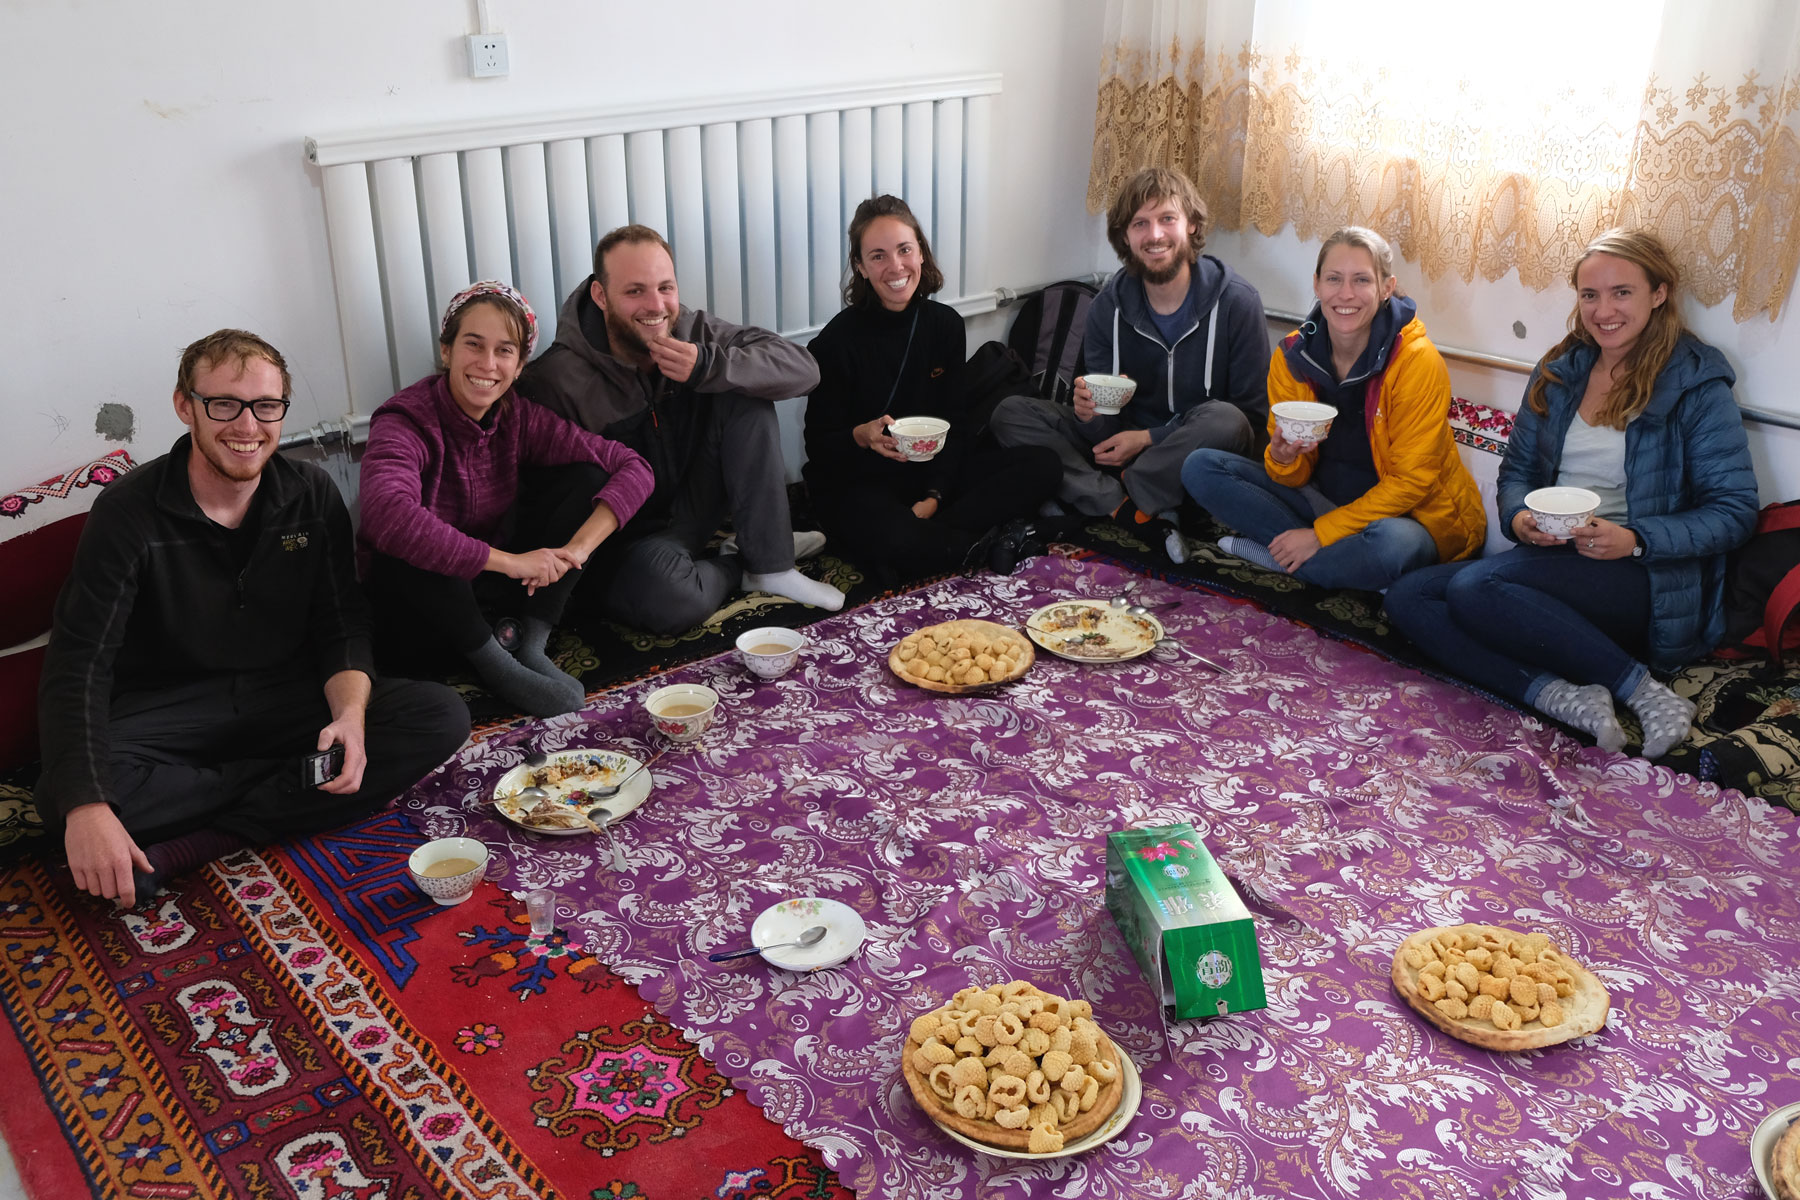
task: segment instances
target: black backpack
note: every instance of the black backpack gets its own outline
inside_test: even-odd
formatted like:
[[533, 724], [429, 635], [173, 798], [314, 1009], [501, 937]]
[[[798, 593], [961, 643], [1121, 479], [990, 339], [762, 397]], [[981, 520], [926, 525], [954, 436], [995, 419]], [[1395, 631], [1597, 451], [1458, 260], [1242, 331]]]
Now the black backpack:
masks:
[[952, 412], [958, 414], [958, 421], [976, 436], [985, 434], [995, 407], [1008, 397], [1033, 393], [1034, 382], [1020, 356], [1010, 347], [995, 340], [982, 344], [957, 372], [951, 386]]
[[1033, 393], [1058, 403], [1072, 404], [1073, 382], [1078, 372], [1088, 310], [1099, 289], [1085, 281], [1067, 280], [1050, 285], [1022, 300], [1006, 341], [1024, 363], [1033, 380]]
[[1730, 556], [1724, 601], [1726, 620], [1725, 640], [1716, 653], [1726, 657], [1749, 658], [1767, 654], [1780, 668], [1784, 649], [1800, 648], [1800, 625], [1793, 620], [1800, 607], [1800, 500], [1769, 504], [1760, 512], [1754, 536]]

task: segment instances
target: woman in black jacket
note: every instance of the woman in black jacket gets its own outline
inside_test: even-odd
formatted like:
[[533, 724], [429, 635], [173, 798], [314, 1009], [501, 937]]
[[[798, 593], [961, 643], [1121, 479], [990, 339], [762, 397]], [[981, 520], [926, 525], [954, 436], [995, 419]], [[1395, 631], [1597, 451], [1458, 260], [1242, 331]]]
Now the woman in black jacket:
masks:
[[[957, 385], [967, 359], [964, 320], [954, 309], [929, 299], [944, 283], [920, 224], [902, 199], [886, 194], [860, 203], [849, 226], [850, 272], [845, 289], [846, 306], [812, 341], [809, 348], [819, 365], [821, 381], [809, 398], [804, 429], [808, 459], [804, 472], [816, 513], [830, 539], [885, 584], [982, 562], [1009, 573], [1025, 535], [1024, 519], [1055, 493], [1061, 468], [1054, 452], [1042, 447], [1002, 449], [983, 444]], [[944, 449], [926, 463], [908, 461], [889, 429], [896, 417], [934, 416], [952, 423]]]

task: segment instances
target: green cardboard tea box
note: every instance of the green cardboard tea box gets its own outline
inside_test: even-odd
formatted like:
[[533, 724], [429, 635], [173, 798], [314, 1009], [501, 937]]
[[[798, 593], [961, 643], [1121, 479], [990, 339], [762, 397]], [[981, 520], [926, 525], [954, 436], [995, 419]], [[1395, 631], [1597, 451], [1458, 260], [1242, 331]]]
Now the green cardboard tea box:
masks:
[[1213, 1017], [1267, 1006], [1253, 917], [1190, 824], [1121, 830], [1107, 835], [1106, 904], [1147, 981], [1179, 1019]]

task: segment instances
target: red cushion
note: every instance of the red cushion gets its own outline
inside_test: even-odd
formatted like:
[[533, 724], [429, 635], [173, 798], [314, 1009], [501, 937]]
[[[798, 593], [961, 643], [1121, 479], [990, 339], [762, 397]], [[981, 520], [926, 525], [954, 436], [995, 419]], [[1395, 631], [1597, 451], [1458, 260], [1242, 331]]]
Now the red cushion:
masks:
[[88, 516], [81, 512], [6, 541], [0, 541], [0, 649], [33, 639], [51, 628], [54, 602], [71, 567], [79, 536]]
[[37, 688], [45, 656], [45, 647], [40, 647], [0, 657], [0, 770], [36, 760], [39, 756], [38, 731]]

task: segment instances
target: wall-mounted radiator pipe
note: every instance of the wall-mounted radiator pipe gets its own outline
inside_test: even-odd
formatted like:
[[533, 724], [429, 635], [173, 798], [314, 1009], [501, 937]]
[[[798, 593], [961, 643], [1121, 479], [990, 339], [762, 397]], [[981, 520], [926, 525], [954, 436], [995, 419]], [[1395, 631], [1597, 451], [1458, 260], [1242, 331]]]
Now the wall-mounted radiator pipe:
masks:
[[367, 440], [369, 416], [365, 414], [349, 414], [337, 420], [324, 421], [306, 430], [285, 433], [277, 444], [280, 451], [310, 446], [320, 448], [335, 446], [341, 443], [356, 444]]
[[[1434, 343], [1442, 356], [1448, 360], [1527, 375], [1534, 369], [1537, 363]], [[1774, 412], [1740, 404], [1739, 409], [1743, 418], [1762, 424], [1791, 429], [1800, 429], [1800, 414]], [[1286, 327], [1297, 326], [1305, 320], [1305, 315], [1266, 308], [1265, 315], [1270, 322]]]

